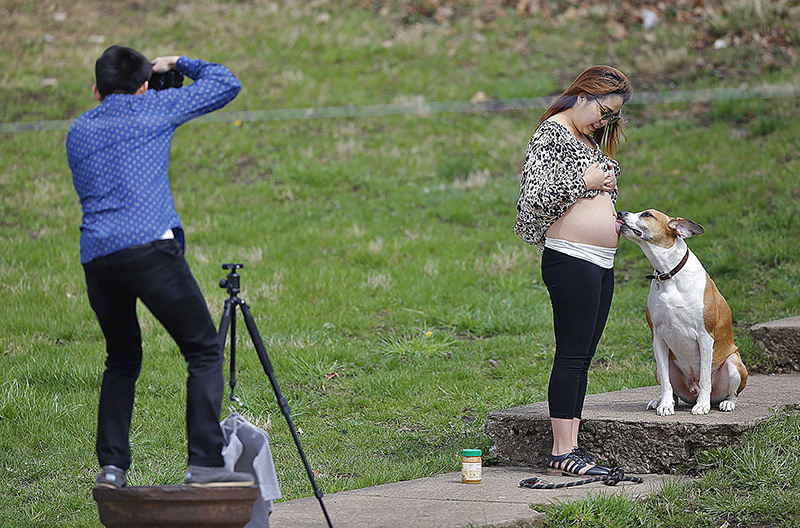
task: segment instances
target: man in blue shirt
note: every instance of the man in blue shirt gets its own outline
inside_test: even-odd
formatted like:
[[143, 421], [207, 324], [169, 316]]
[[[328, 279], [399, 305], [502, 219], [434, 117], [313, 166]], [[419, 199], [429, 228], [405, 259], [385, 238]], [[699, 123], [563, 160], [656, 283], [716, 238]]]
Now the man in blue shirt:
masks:
[[[188, 365], [186, 419], [188, 451], [187, 484], [202, 486], [252, 485], [252, 475], [225, 471], [222, 455], [223, 437], [219, 424], [224, 381], [222, 372], [223, 352], [205, 300], [185, 260], [182, 225], [174, 205], [168, 175], [170, 147], [175, 128], [193, 118], [220, 108], [236, 97], [242, 85], [226, 67], [182, 56], [160, 57], [151, 62], [135, 49], [113, 45], [96, 61], [94, 94], [101, 104], [80, 116], [71, 126], [66, 143], [67, 157], [83, 212], [79, 250], [86, 277], [88, 297], [106, 340], [107, 360], [100, 391], [96, 451], [102, 470], [96, 480], [98, 486], [117, 488], [127, 484], [126, 472], [131, 462], [129, 436], [135, 387], [142, 360], [142, 338], [135, 307], [139, 298], [174, 338]], [[174, 69], [193, 80], [189, 87], [147, 90], [151, 73], [163, 73]]]

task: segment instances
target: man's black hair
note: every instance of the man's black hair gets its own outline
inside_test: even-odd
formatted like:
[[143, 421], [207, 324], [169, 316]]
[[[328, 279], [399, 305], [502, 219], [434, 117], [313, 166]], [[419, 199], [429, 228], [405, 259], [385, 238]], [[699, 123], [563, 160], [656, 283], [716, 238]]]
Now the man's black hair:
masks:
[[101, 57], [97, 59], [95, 66], [95, 74], [98, 91], [103, 98], [112, 93], [122, 93], [133, 94], [150, 78], [152, 71], [152, 65], [140, 52], [128, 47], [114, 45], [105, 50]]

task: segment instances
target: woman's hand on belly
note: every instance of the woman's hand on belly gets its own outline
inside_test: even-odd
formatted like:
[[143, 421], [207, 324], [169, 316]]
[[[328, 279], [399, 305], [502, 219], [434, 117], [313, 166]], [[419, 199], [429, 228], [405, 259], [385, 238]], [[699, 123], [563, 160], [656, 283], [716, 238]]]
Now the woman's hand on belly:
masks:
[[607, 164], [600, 164], [600, 162], [595, 162], [587, 168], [583, 175], [584, 181], [588, 190], [598, 190], [607, 192], [611, 192], [616, 187], [617, 179], [614, 170]]

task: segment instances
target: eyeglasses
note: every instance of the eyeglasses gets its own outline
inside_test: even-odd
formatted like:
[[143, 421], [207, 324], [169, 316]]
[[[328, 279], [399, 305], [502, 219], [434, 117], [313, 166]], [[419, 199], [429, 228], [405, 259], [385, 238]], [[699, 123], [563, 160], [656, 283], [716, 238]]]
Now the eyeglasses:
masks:
[[596, 96], [590, 96], [597, 104], [601, 112], [601, 120], [607, 121], [607, 124], [613, 124], [619, 122], [622, 118], [620, 112], [613, 112], [607, 107], [602, 104]]

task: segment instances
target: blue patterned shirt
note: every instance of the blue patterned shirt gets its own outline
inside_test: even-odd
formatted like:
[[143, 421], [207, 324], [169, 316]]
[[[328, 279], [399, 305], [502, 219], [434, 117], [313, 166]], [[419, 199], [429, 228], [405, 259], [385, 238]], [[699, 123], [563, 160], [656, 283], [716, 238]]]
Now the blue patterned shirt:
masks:
[[67, 158], [72, 173], [74, 186], [80, 199], [83, 213], [80, 242], [80, 262], [84, 263], [129, 247], [154, 241], [170, 229], [180, 230], [181, 222], [175, 208], [169, 183], [168, 170], [170, 147], [175, 128], [193, 118], [220, 108], [235, 98], [242, 86], [238, 80], [225, 66], [181, 56], [175, 69], [195, 82], [184, 87], [161, 90], [149, 90], [140, 95], [110, 94], [96, 107], [80, 116], [71, 126], [66, 141]]

